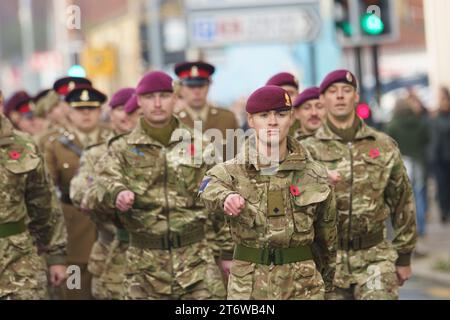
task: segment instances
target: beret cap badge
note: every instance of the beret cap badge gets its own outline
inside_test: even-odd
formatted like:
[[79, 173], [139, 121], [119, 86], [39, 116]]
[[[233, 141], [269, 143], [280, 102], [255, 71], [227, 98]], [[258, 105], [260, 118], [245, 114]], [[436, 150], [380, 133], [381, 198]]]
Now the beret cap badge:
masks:
[[86, 102], [90, 100], [90, 98], [88, 90], [83, 90], [80, 96], [80, 100]]
[[353, 78], [350, 72], [347, 72], [346, 76], [346, 80], [351, 83], [352, 81], [353, 83]]
[[286, 106], [291, 107], [292, 107], [292, 104], [290, 96], [289, 97], [288, 93], [285, 93], [286, 105]]
[[194, 77], [198, 77], [199, 75], [199, 70], [197, 66], [193, 66], [191, 69], [191, 76]]

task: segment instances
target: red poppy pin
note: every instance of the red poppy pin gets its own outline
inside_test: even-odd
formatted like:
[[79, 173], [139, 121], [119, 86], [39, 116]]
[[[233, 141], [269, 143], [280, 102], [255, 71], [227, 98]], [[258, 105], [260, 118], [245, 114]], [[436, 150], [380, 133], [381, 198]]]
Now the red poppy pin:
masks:
[[9, 154], [10, 159], [15, 160], [19, 160], [21, 158], [21, 154], [19, 152], [15, 151], [10, 151]]
[[372, 149], [369, 153], [369, 155], [372, 159], [376, 159], [380, 157], [380, 151], [377, 147], [376, 149]]
[[194, 156], [196, 151], [195, 146], [194, 144], [190, 144], [188, 147], [188, 151], [190, 155], [190, 156]]
[[290, 188], [290, 192], [292, 196], [296, 197], [300, 196], [301, 193], [300, 192], [299, 187], [295, 185], [291, 185]]

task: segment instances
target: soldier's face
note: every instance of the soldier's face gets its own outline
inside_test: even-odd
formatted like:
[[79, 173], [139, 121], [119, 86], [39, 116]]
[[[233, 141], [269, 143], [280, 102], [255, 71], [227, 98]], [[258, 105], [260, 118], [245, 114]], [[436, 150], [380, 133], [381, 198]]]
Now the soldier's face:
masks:
[[187, 86], [183, 85], [180, 90], [180, 94], [185, 102], [186, 102], [186, 104], [192, 108], [197, 109], [204, 107], [206, 105], [208, 92], [209, 92], [209, 85], [199, 86]]
[[308, 134], [313, 133], [321, 127], [324, 120], [326, 116], [326, 110], [323, 104], [322, 104], [319, 99], [316, 100], [310, 100], [305, 103], [295, 110], [295, 117], [300, 123], [303, 131]]
[[174, 107], [176, 102], [176, 95], [170, 92], [155, 92], [157, 93], [152, 93], [138, 96], [138, 103], [141, 107], [143, 112], [144, 118], [152, 125], [156, 127], [166, 126], [170, 121], [173, 114]]
[[320, 100], [325, 105], [326, 111], [328, 115], [338, 120], [345, 120], [352, 116], [353, 113], [355, 113], [355, 107], [359, 100], [359, 96], [356, 90], [353, 86], [343, 83], [336, 83], [329, 87], [323, 95], [322, 93]]
[[292, 115], [292, 110], [286, 111], [274, 111], [257, 113], [257, 114], [248, 115], [248, 121], [250, 128], [255, 129], [258, 140], [266, 144], [270, 144], [273, 139], [278, 140], [279, 144], [286, 139], [291, 125]]
[[284, 86], [280, 86], [286, 91], [287, 91], [290, 97], [292, 102], [295, 101], [295, 100], [299, 93], [298, 89], [292, 86], [288, 85]]
[[48, 113], [47, 118], [53, 123], [62, 123], [68, 113], [69, 109], [69, 107], [66, 102], [61, 101]]
[[129, 116], [124, 110], [124, 106], [119, 106], [111, 110], [110, 114], [111, 124], [114, 131], [120, 134], [125, 133], [131, 131], [133, 127], [133, 123], [131, 121]]
[[101, 113], [101, 108], [70, 108], [69, 117], [73, 125], [79, 130], [83, 132], [91, 132], [96, 129], [100, 121]]

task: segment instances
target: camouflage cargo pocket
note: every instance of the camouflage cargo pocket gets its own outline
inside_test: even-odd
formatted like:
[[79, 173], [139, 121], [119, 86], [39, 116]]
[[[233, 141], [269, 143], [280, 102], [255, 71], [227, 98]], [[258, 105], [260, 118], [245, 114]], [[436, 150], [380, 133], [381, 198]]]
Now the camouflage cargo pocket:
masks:
[[317, 271], [315, 263], [311, 261], [312, 262], [299, 262], [293, 265], [294, 280], [295, 294], [295, 299], [306, 300], [319, 300], [324, 299], [325, 289], [324, 282], [319, 272]]
[[387, 165], [389, 161], [392, 156], [386, 156], [375, 158], [372, 157], [368, 154], [362, 154], [363, 161], [364, 167], [362, 170], [367, 176], [367, 182], [370, 186], [372, 188], [376, 190], [384, 190], [388, 182], [388, 175], [389, 171], [387, 169]]
[[234, 260], [231, 267], [229, 280], [228, 287], [228, 300], [250, 300], [253, 292], [255, 272], [256, 264], [242, 261]]
[[330, 188], [326, 185], [318, 185], [308, 185], [299, 187], [299, 196], [295, 197], [291, 195], [293, 203], [293, 218], [295, 230], [298, 233], [307, 233], [312, 231], [316, 209], [319, 204], [327, 199], [330, 193]]
[[109, 247], [105, 245], [98, 241], [94, 243], [89, 259], [88, 266], [88, 268], [89, 272], [96, 276], [100, 277], [101, 275], [104, 271], [106, 262], [109, 252]]

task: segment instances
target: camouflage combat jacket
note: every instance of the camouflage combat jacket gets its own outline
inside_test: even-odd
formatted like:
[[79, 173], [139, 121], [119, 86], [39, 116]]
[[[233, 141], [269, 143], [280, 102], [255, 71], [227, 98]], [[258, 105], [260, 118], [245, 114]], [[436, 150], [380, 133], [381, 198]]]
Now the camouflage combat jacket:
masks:
[[[246, 200], [246, 207], [238, 217], [230, 219], [231, 230], [234, 243], [251, 248], [289, 248], [316, 245], [322, 262], [320, 269], [327, 291], [331, 290], [335, 270], [336, 238], [334, 192], [328, 184], [326, 170], [312, 159], [306, 151], [294, 138], [288, 137], [288, 148], [290, 153], [274, 175], [262, 175], [254, 155], [249, 154], [250, 139], [235, 159], [216, 166], [208, 172], [202, 184], [201, 197], [209, 210], [223, 212], [225, 199], [232, 194], [239, 194]], [[312, 261], [299, 262], [294, 264], [268, 267], [234, 260], [232, 268], [229, 288], [232, 299], [276, 299], [309, 298], [317, 293], [314, 287], [315, 279], [317, 279], [316, 264]], [[266, 292], [250, 293], [252, 289]], [[279, 210], [273, 210], [274, 204]], [[269, 274], [274, 275], [273, 280]]]
[[[37, 147], [29, 136], [13, 129], [12, 125], [4, 116], [0, 114], [0, 225], [17, 222], [24, 220], [28, 225], [28, 229], [35, 241], [40, 253], [46, 254], [48, 265], [64, 264], [66, 252], [66, 232], [63, 215], [57, 200], [55, 189], [45, 167], [44, 160], [38, 152]], [[0, 239], [0, 255], [7, 253], [8, 241], [12, 242], [12, 248], [23, 248], [31, 243], [25, 233], [12, 237]], [[21, 255], [25, 249], [21, 249], [15, 253]], [[0, 256], [0, 270], [2, 270], [2, 260]], [[25, 250], [31, 253], [31, 248]]]
[[347, 241], [385, 230], [385, 220], [390, 218], [394, 229], [394, 238], [392, 243], [399, 256], [396, 262], [397, 265], [406, 266], [410, 264], [410, 257], [415, 245], [417, 236], [416, 229], [415, 207], [412, 189], [399, 151], [395, 141], [388, 136], [371, 128], [363, 122], [353, 142], [346, 144], [325, 124], [320, 128], [315, 137], [302, 142], [310, 152], [314, 159], [326, 166], [328, 170], [337, 170], [340, 174], [343, 180], [336, 185], [336, 202], [338, 217], [338, 237]]

